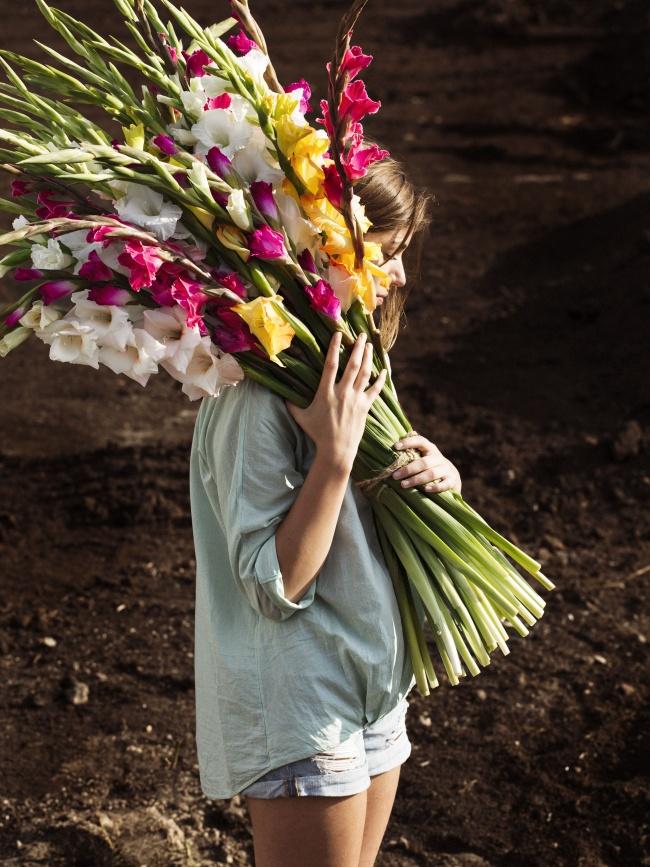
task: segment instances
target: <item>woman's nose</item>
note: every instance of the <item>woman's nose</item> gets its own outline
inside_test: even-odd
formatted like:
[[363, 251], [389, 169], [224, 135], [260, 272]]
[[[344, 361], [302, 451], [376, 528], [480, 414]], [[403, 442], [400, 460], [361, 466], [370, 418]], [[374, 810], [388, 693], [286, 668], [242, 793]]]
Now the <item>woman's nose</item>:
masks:
[[388, 270], [393, 285], [400, 287], [404, 286], [406, 282], [406, 277], [401, 256], [390, 262]]

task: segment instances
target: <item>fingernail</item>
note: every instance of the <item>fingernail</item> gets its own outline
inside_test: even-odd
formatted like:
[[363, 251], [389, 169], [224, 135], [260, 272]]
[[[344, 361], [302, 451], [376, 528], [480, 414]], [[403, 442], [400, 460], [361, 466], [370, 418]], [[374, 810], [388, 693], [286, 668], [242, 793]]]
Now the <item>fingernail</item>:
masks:
[[395, 449], [396, 448], [401, 448], [403, 444], [401, 441], [399, 441], [394, 444]]

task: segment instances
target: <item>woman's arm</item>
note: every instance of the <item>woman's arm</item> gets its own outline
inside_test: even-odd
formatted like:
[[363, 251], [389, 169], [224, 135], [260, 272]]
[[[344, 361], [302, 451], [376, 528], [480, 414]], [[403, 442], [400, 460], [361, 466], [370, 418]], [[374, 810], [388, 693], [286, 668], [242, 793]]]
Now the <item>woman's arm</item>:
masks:
[[365, 426], [367, 413], [384, 384], [386, 371], [382, 370], [371, 387], [366, 389], [372, 371], [372, 346], [366, 342], [366, 335], [362, 333], [355, 343], [340, 381], [336, 383], [341, 333], [336, 331], [330, 342], [320, 383], [311, 404], [303, 409], [287, 401], [287, 406], [294, 419], [316, 444], [315, 458], [307, 473], [303, 484], [290, 509], [276, 530], [276, 546], [286, 597], [293, 602], [299, 601], [319, 572], [330, 549], [352, 466]]

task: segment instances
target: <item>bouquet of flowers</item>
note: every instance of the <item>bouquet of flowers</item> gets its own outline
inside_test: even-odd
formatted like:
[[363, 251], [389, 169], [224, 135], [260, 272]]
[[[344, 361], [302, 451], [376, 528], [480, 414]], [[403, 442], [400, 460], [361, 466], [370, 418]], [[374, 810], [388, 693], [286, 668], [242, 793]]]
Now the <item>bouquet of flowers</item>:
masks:
[[[232, 0], [232, 17], [206, 28], [168, 0], [114, 0], [131, 36], [131, 44], [102, 36], [71, 16], [36, 0], [43, 15], [69, 46], [76, 60], [37, 42], [52, 62], [39, 62], [3, 49], [0, 59], [7, 80], [0, 84], [0, 117], [10, 128], [0, 129], [0, 158], [11, 177], [11, 199], [0, 199], [0, 209], [13, 215], [13, 229], [0, 237], [8, 252], [0, 261], [0, 273], [26, 285], [26, 292], [0, 312], [1, 357], [33, 335], [47, 344], [53, 360], [110, 368], [144, 385], [161, 367], [180, 384], [190, 400], [214, 395], [248, 376], [302, 407], [311, 403], [332, 334], [341, 331], [340, 365], [344, 368], [357, 335], [364, 331], [373, 345], [373, 376], [389, 366], [372, 314], [376, 306], [376, 286], [390, 280], [379, 265], [380, 246], [363, 239], [370, 226], [353, 185], [387, 152], [364, 141], [362, 120], [381, 106], [369, 97], [360, 74], [373, 59], [350, 39], [365, 0], [357, 0], [342, 21], [328, 75], [328, 95], [313, 126], [309, 121], [311, 90], [304, 78], [283, 88], [274, 71], [263, 36], [245, 0]], [[397, 451], [392, 446], [412, 430], [388, 373], [380, 396], [372, 404], [352, 475], [372, 502], [378, 534], [393, 582], [418, 690], [424, 696], [438, 683], [423, 632], [428, 621], [450, 683], [479, 673], [497, 647], [508, 653], [505, 622], [523, 636], [543, 613], [545, 603], [514, 565], [519, 565], [547, 589], [554, 589], [538, 562], [496, 531], [455, 491], [436, 493], [402, 488], [391, 472], [419, 454], [414, 450]], [[120, 131], [117, 136], [81, 113], [80, 105], [100, 106]], [[126, 66], [143, 79], [138, 95], [123, 71]]]

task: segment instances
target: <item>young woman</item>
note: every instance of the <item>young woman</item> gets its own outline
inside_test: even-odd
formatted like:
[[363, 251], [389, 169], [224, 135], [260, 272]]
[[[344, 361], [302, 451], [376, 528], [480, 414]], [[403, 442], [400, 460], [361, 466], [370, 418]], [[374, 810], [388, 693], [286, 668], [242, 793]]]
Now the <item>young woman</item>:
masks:
[[[191, 456], [191, 502], [197, 566], [195, 641], [196, 731], [201, 787], [206, 797], [221, 798], [243, 795], [251, 817], [256, 867], [371, 867], [375, 862], [393, 805], [402, 764], [412, 751], [405, 727], [408, 694], [415, 682], [403, 641], [398, 607], [373, 523], [371, 505], [349, 477], [370, 406], [384, 384], [385, 372], [370, 385], [371, 354], [364, 338], [358, 340], [338, 381], [336, 375], [341, 335], [333, 335], [319, 387], [311, 404], [303, 410], [248, 379], [203, 402], [197, 417]], [[379, 331], [388, 350], [396, 338], [407, 290], [402, 253], [428, 223], [428, 195], [414, 189], [396, 161], [390, 158], [375, 164], [357, 188], [374, 227], [368, 237], [381, 243], [392, 284], [389, 291], [379, 290]], [[403, 446], [416, 446], [422, 456], [395, 473], [405, 486], [424, 483], [439, 491], [462, 486], [458, 472], [431, 441], [416, 435], [403, 441]]]

